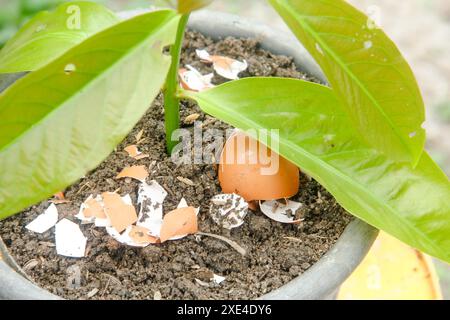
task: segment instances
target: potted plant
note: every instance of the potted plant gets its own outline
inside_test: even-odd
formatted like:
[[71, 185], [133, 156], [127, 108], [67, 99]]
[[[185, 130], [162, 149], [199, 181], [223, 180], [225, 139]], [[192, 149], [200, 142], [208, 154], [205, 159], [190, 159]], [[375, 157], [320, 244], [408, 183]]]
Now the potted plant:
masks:
[[[61, 44], [47, 52], [38, 46], [27, 47], [27, 27], [39, 32], [46, 28], [41, 20], [31, 21], [15, 40], [21, 45], [5, 47], [4, 60], [0, 60], [0, 71], [9, 72], [36, 70], [11, 86], [0, 97], [0, 119], [12, 129], [2, 135], [0, 147], [0, 161], [6, 173], [0, 178], [1, 193], [0, 212], [4, 218], [67, 187], [104, 159], [140, 118], [148, 103], [156, 96], [164, 82], [166, 139], [169, 152], [176, 146], [170, 138], [179, 125], [179, 99], [193, 99], [207, 113], [241, 129], [278, 129], [280, 134], [274, 138], [279, 145], [279, 154], [299, 167], [325, 187], [348, 212], [375, 226], [428, 253], [448, 261], [449, 233], [448, 179], [432, 161], [423, 149], [425, 135], [421, 125], [424, 120], [423, 104], [413, 74], [393, 43], [364, 15], [343, 1], [299, 1], [272, 0], [274, 5], [323, 70], [332, 88], [300, 80], [273, 78], [251, 78], [230, 82], [208, 90], [196, 92], [178, 87], [179, 59], [182, 39], [190, 11], [204, 5], [209, 1], [181, 1], [177, 13], [169, 10], [146, 13], [119, 23], [106, 13], [104, 23], [93, 28], [91, 37]], [[332, 294], [358, 264], [374, 239], [376, 231], [358, 220], [350, 224], [333, 249], [303, 275], [266, 298], [324, 298]], [[294, 56], [299, 64], [314, 72], [314, 66], [297, 45], [289, 46], [260, 28], [225, 19], [208, 19], [201, 15], [193, 18], [192, 27], [212, 36], [234, 35], [229, 26], [235, 26], [239, 36], [263, 35], [267, 48]], [[13, 281], [26, 285], [32, 297], [48, 297], [12, 272], [6, 272], [2, 280], [5, 288]], [[122, 118], [110, 121], [108, 130], [96, 125], [98, 112], [107, 115], [118, 111]], [[67, 143], [76, 123], [67, 114], [80, 117], [83, 130], [77, 130], [77, 143]], [[117, 81], [124, 78], [134, 80], [132, 89], [117, 88]], [[60, 153], [74, 156], [70, 163], [57, 161]], [[28, 57], [31, 50], [37, 58], [32, 62], [16, 56]], [[43, 104], [38, 113], [31, 113], [29, 107]], [[268, 141], [256, 133], [253, 137], [272, 147]], [[29, 166], [45, 161], [39, 172]], [[119, 93], [113, 100], [108, 99], [110, 90]], [[95, 152], [85, 152], [92, 149], [91, 139], [96, 138]], [[3, 297], [21, 297], [10, 291]], [[171, 60], [165, 53], [166, 46], [170, 46]], [[25, 115], [30, 116], [27, 122], [18, 121]], [[329, 277], [331, 269], [340, 275]], [[152, 74], [143, 74], [142, 70], [152, 70]], [[103, 97], [95, 93], [105, 89]], [[39, 188], [29, 181], [39, 182]]]

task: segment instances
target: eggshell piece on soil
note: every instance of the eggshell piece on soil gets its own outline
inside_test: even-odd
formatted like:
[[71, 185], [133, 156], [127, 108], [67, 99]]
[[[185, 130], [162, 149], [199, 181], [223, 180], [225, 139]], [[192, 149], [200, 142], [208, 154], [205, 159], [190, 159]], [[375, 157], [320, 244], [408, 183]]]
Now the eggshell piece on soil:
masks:
[[303, 206], [301, 203], [289, 200], [286, 200], [286, 203], [282, 203], [279, 201], [270, 201], [260, 202], [260, 208], [263, 213], [269, 218], [278, 222], [283, 223], [291, 224], [300, 223], [303, 219], [296, 219], [296, 212]]
[[58, 219], [58, 211], [56, 206], [52, 203], [46, 210], [35, 219], [27, 225], [26, 224], [26, 229], [27, 229], [33, 232], [41, 234], [47, 231], [53, 227], [57, 223]]
[[145, 166], [133, 166], [131, 167], [127, 167], [122, 170], [117, 176], [116, 179], [127, 178], [132, 178], [142, 182], [145, 182], [146, 178], [150, 175], [149, 174]]
[[64, 193], [60, 191], [61, 192], [58, 192], [53, 195], [53, 199], [50, 199], [49, 202], [55, 204], [61, 204], [70, 203], [70, 201], [66, 199]]
[[76, 223], [74, 223], [67, 219], [64, 219], [56, 224], [55, 231], [55, 237], [57, 254], [68, 257], [77, 258], [81, 258], [85, 256], [85, 252], [87, 240]]
[[162, 224], [163, 220], [163, 203], [167, 195], [167, 193], [163, 187], [156, 181], [152, 181], [148, 184], [143, 182], [139, 187], [138, 192], [138, 203], [140, 206], [140, 210], [137, 225], [148, 229], [150, 234], [155, 237], [159, 237]]
[[248, 212], [248, 204], [242, 197], [235, 194], [222, 194], [216, 196], [211, 199], [210, 214], [215, 223], [224, 228], [230, 230], [238, 227], [242, 225], [246, 216]]
[[54, 198], [58, 200], [64, 200], [66, 199], [64, 194], [61, 190], [60, 192], [58, 192], [54, 194]]
[[211, 55], [205, 50], [196, 50], [197, 56], [205, 62], [212, 63], [214, 69], [218, 74], [227, 79], [231, 80], [235, 80], [239, 79], [239, 73], [245, 71], [248, 67], [248, 63], [244, 60], [243, 62], [227, 57], [223, 56]]
[[94, 198], [91, 194], [80, 207], [79, 213], [75, 217], [85, 223], [94, 223], [98, 219], [108, 219], [104, 211], [102, 196], [98, 196]]
[[148, 156], [150, 155], [144, 154], [138, 150], [138, 146], [136, 145], [130, 145], [124, 149], [128, 154], [130, 157], [136, 160], [139, 160], [150, 157]]
[[184, 208], [176, 209], [170, 212], [164, 216], [163, 223], [161, 228], [160, 239], [162, 243], [175, 237], [183, 236], [184, 237], [190, 234], [197, 233], [198, 229], [196, 210], [194, 207], [186, 207]]
[[108, 234], [114, 238], [117, 242], [133, 247], [139, 247], [141, 248], [146, 247], [151, 244], [154, 244], [159, 242], [158, 238], [153, 237], [148, 234], [148, 229], [141, 227], [132, 225], [128, 227], [122, 234], [118, 233], [114, 228], [110, 227], [106, 228]]
[[213, 282], [217, 284], [221, 284], [222, 282], [226, 280], [226, 277], [221, 276], [214, 274], [212, 280]]
[[[248, 202], [256, 200], [273, 200], [291, 197], [298, 193], [299, 187], [299, 171], [298, 167], [269, 149], [265, 145], [250, 137], [242, 132], [238, 131], [229, 138], [225, 145], [221, 155], [219, 167], [219, 180], [223, 193], [231, 194], [235, 193], [241, 196]], [[260, 155], [264, 155], [264, 160]], [[275, 170], [276, 166], [278, 166], [278, 170]]]
[[[182, 198], [180, 201], [180, 202], [177, 207], [177, 209], [188, 207], [188, 204], [185, 198]], [[197, 217], [200, 212], [200, 207], [198, 208], [196, 208], [195, 210]]]
[[135, 243], [141, 245], [149, 244], [153, 244], [158, 242], [158, 238], [150, 236], [149, 234], [149, 230], [146, 228], [138, 226], [131, 226], [131, 228], [129, 232], [129, 236], [132, 241], [132, 243]]
[[133, 224], [137, 221], [137, 215], [134, 207], [131, 203], [131, 198], [129, 202], [127, 199], [123, 199], [119, 194], [107, 192], [102, 194], [105, 211], [106, 215], [109, 219], [113, 228], [119, 233], [123, 231], [128, 227]]
[[127, 146], [124, 150], [128, 153], [129, 156], [133, 158], [141, 154], [141, 152], [139, 152], [137, 145], [129, 145], [131, 146]]
[[211, 82], [215, 74], [202, 75], [198, 70], [193, 67], [188, 65], [187, 68], [189, 69], [182, 68], [179, 70], [179, 74], [181, 85], [184, 89], [197, 92], [200, 92], [215, 86]]

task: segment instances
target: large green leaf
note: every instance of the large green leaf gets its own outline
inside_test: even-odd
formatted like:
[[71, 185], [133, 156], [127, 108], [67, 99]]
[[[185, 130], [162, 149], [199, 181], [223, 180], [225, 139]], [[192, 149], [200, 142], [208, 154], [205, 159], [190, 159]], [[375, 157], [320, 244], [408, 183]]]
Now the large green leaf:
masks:
[[119, 21], [115, 14], [103, 6], [95, 3], [80, 1], [61, 4], [52, 12], [41, 12], [24, 25], [14, 37], [8, 41], [4, 48], [0, 52], [0, 73], [11, 73], [25, 71], [32, 71], [40, 68], [61, 55], [69, 49], [78, 44], [90, 36], [102, 30], [115, 24]]
[[280, 136], [280, 154], [295, 163], [305, 172], [312, 176], [333, 194], [337, 200], [347, 211], [378, 228], [386, 231], [407, 243], [430, 254], [450, 262], [450, 185], [448, 179], [425, 152], [414, 169], [406, 162], [395, 162], [369, 146], [352, 126], [349, 117], [331, 90], [323, 86], [299, 80], [270, 78], [264, 79], [252, 78], [229, 83], [201, 93], [183, 91], [182, 96], [196, 100], [204, 111], [239, 128], [246, 129], [278, 129]]
[[2, 171], [0, 177], [0, 218], [5, 218], [71, 184], [97, 166], [127, 134], [142, 116], [163, 85], [171, 63], [171, 58], [163, 53], [164, 47], [174, 43], [179, 17], [174, 11], [159, 11], [135, 17], [91, 37], [50, 64], [18, 81], [0, 95], [0, 167]]
[[322, 68], [334, 90], [338, 95], [359, 131], [369, 143], [393, 159], [406, 160], [416, 165], [422, 154], [425, 141], [425, 130], [421, 127], [425, 118], [423, 101], [415, 78], [409, 66], [393, 42], [362, 13], [343, 0], [269, 0]]

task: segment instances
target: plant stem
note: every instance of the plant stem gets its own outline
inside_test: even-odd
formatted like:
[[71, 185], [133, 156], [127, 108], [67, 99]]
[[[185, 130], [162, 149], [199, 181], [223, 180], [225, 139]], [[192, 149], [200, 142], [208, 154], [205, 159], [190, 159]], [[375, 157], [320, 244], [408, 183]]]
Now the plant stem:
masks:
[[181, 51], [186, 27], [189, 18], [189, 14], [186, 14], [181, 17], [175, 42], [171, 49], [172, 64], [168, 75], [165, 92], [164, 93], [165, 120], [166, 134], [166, 142], [167, 152], [170, 154], [178, 142], [176, 141], [172, 141], [172, 135], [175, 130], [179, 129], [180, 123], [179, 109], [180, 107], [180, 100], [177, 96], [178, 84], [178, 72], [179, 68]]

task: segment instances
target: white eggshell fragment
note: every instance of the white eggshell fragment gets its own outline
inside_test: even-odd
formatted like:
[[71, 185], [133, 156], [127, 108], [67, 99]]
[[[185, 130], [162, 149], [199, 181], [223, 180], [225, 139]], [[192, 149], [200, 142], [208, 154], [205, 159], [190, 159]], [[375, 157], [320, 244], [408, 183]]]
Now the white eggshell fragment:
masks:
[[202, 60], [208, 63], [212, 63], [214, 69], [218, 74], [227, 79], [232, 80], [238, 80], [239, 78], [238, 74], [244, 71], [248, 68], [248, 63], [244, 60], [243, 62], [227, 57], [221, 56], [211, 55], [205, 50], [196, 50], [197, 56]]
[[226, 277], [224, 277], [214, 274], [212, 280], [213, 282], [217, 284], [221, 284], [222, 282], [226, 280]]
[[285, 223], [289, 224], [301, 222], [302, 219], [296, 220], [296, 213], [303, 205], [301, 203], [289, 200], [286, 200], [286, 204], [280, 202], [276, 200], [268, 201], [260, 202], [260, 209], [265, 215], [271, 219], [281, 223]]
[[186, 202], [185, 198], [182, 198], [180, 201], [180, 202], [177, 207], [177, 209], [188, 207], [187, 200]]
[[210, 214], [213, 220], [219, 225], [226, 229], [230, 230], [238, 227], [242, 225], [246, 216], [248, 212], [248, 204], [243, 198], [236, 194], [222, 194], [214, 196], [211, 200]]
[[138, 203], [140, 206], [140, 212], [139, 212], [137, 225], [147, 228], [149, 230], [149, 234], [155, 237], [159, 237], [161, 228], [163, 221], [163, 203], [167, 195], [167, 193], [161, 185], [157, 182], [153, 180], [149, 184], [143, 183], [139, 186], [138, 195]]
[[123, 244], [133, 247], [143, 248], [149, 246], [149, 245], [154, 242], [147, 241], [149, 242], [142, 242], [140, 243], [136, 241], [130, 236], [130, 232], [133, 230], [134, 226], [129, 226], [122, 234], [118, 233], [115, 229], [115, 228], [110, 227], [106, 227], [106, 229], [107, 233], [111, 236], [117, 241]]
[[[186, 200], [184, 199], [186, 198], [182, 198], [180, 201], [179, 206], [178, 204], [177, 209], [189, 207], [189, 205], [188, 205]], [[196, 208], [195, 210], [197, 217], [200, 212], [200, 207], [198, 208]]]
[[87, 239], [86, 238], [81, 231], [78, 225], [74, 223], [67, 219], [62, 219], [57, 225], [56, 223], [55, 232], [56, 248], [58, 255], [75, 258], [81, 258], [85, 256], [85, 252]]
[[58, 219], [58, 211], [56, 205], [52, 203], [45, 211], [45, 212], [40, 215], [26, 226], [26, 229], [41, 234], [47, 231], [53, 227], [57, 223]]
[[200, 92], [213, 87], [212, 80], [215, 74], [202, 75], [198, 70], [188, 64], [187, 67], [189, 69], [180, 69], [179, 74], [182, 86], [185, 89], [193, 91]]

